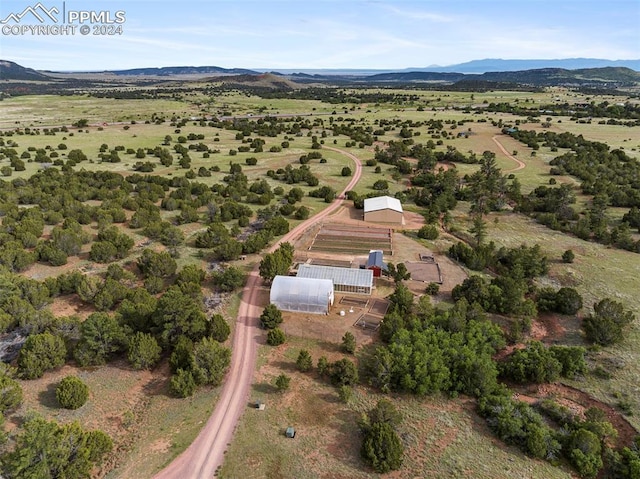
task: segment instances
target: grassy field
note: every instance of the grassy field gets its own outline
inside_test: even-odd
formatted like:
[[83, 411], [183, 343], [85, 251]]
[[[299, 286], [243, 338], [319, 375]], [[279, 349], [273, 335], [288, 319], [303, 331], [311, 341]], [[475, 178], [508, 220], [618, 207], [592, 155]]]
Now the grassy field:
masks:
[[[388, 475], [395, 478], [411, 478], [416, 477], [505, 479], [514, 477], [541, 478], [569, 478], [569, 473], [544, 462], [531, 460], [514, 449], [503, 446], [499, 441], [487, 440], [488, 429], [474, 411], [473, 403], [463, 399], [453, 400], [437, 396], [421, 399], [405, 396], [382, 396], [363, 386], [357, 387], [352, 402], [345, 404], [338, 399], [337, 390], [313, 372], [301, 373], [295, 369], [295, 360], [300, 349], [308, 349], [315, 360], [323, 354], [331, 361], [343, 357], [331, 343], [291, 337], [284, 346], [273, 348], [264, 345], [259, 352], [259, 364], [251, 394], [251, 401], [260, 400], [266, 404], [265, 411], [258, 411], [248, 404], [219, 475], [223, 479], [242, 477], [251, 478], [276, 478], [286, 476], [301, 478], [353, 478], [382, 477], [364, 466], [359, 458], [360, 437], [356, 424], [361, 414], [371, 408], [383, 397], [390, 399], [403, 415], [400, 433], [406, 448], [403, 469]], [[276, 376], [283, 372], [291, 377], [291, 389], [283, 393], [277, 391], [273, 384]], [[295, 427], [297, 432], [295, 439], [286, 438], [283, 431], [289, 426]]]
[[[640, 300], [637, 293], [640, 289], [640, 278], [638, 274], [640, 259], [636, 254], [581, 240], [549, 229], [527, 218], [511, 213], [491, 214], [488, 219], [488, 239], [501, 246], [515, 247], [521, 244], [540, 244], [546, 253], [551, 265], [549, 276], [544, 280], [550, 284], [577, 288], [584, 299], [586, 315], [595, 302], [607, 297], [620, 302], [635, 313], [637, 319], [621, 344], [611, 348], [592, 348], [590, 355], [592, 369], [599, 365], [613, 373], [611, 379], [605, 380], [589, 374], [582, 380], [568, 383], [588, 392], [602, 401], [616, 406], [621, 396], [629, 399], [632, 415], [626, 417], [636, 428], [640, 429], [640, 390], [637, 379], [640, 375], [640, 352], [637, 346], [640, 342]], [[573, 264], [565, 264], [560, 261], [561, 254], [569, 248], [577, 255]], [[578, 333], [574, 337], [581, 338]], [[578, 339], [579, 344], [585, 343]]]
[[[0, 128], [63, 126], [85, 117], [92, 126], [63, 133], [3, 137], [16, 142], [19, 155], [30, 147], [55, 151], [63, 160], [71, 149], [82, 149], [90, 159], [77, 167], [132, 175], [135, 162], [158, 161], [150, 156], [140, 159], [121, 150], [121, 163], [104, 163], [98, 158], [100, 146], [153, 149], [170, 134], [172, 149], [179, 135], [204, 134], [204, 140], [188, 141], [185, 145], [202, 142], [217, 152], [205, 159], [202, 152], [190, 150], [191, 169], [219, 167], [220, 171], [194, 180], [209, 185], [222, 182], [231, 162], [240, 163], [250, 182], [263, 178], [273, 187], [300, 187], [306, 193], [318, 187], [286, 184], [267, 177], [267, 171], [290, 165], [297, 169], [301, 155], [311, 150], [311, 135], [321, 136], [325, 127], [317, 125], [303, 135], [265, 137], [264, 152], [229, 153], [248, 144], [236, 139], [236, 131], [202, 126], [192, 121], [178, 130], [168, 122], [144, 124], [153, 113], [186, 118], [205, 112], [215, 114], [305, 113], [310, 123], [319, 117], [328, 128], [329, 118], [341, 116], [373, 130], [380, 119], [464, 121], [437, 148], [453, 147], [466, 154], [494, 151], [498, 166], [507, 174], [517, 166], [491, 138], [496, 137], [506, 150], [527, 165], [512, 174], [521, 181], [524, 194], [549, 181], [549, 161], [560, 154], [542, 146], [533, 157], [530, 148], [501, 133], [492, 121], [513, 124], [520, 119], [520, 128], [542, 130], [540, 125], [506, 113], [464, 113], [464, 107], [494, 102], [520, 103], [529, 106], [556, 102], [621, 101], [613, 97], [592, 97], [556, 88], [543, 93], [514, 92], [461, 93], [409, 90], [394, 91], [419, 97], [408, 104], [330, 104], [315, 100], [265, 99], [235, 91], [211, 98], [197, 96], [198, 104], [172, 100], [113, 100], [88, 97], [24, 96], [0, 101]], [[352, 403], [340, 403], [335, 389], [311, 373], [301, 374], [295, 370], [295, 359], [300, 348], [309, 348], [315, 361], [321, 354], [335, 360], [341, 356], [335, 345], [322, 341], [292, 337], [280, 348], [261, 347], [251, 398], [265, 400], [268, 409], [261, 412], [247, 407], [219, 477], [377, 477], [359, 461], [356, 419], [381, 396], [366, 387], [357, 387]], [[107, 478], [148, 478], [190, 444], [214, 406], [218, 390], [205, 388], [186, 401], [168, 397], [166, 364], [152, 373], [132, 371], [123, 361], [101, 368], [80, 370], [70, 365], [25, 384], [25, 402], [19, 414], [34, 410], [61, 421], [78, 420], [90, 427], [100, 427], [116, 439], [117, 450], [104, 469], [116, 466]], [[392, 400], [406, 417], [401, 430], [407, 449], [404, 468], [391, 477], [555, 478], [570, 477], [566, 471], [525, 457], [492, 437], [469, 400], [434, 397], [423, 399], [393, 395]], [[551, 272], [540, 283], [575, 287], [584, 297], [587, 308], [604, 297], [615, 298], [640, 316], [640, 259], [639, 255], [580, 240], [543, 227], [523, 216], [503, 211], [487, 217], [489, 239], [503, 246], [540, 243], [551, 261]], [[608, 381], [592, 374], [568, 383], [611, 405], [625, 404], [629, 422], [640, 429], [640, 351], [640, 318], [619, 347], [589, 350], [589, 368], [603, 367], [613, 375]], [[638, 158], [640, 146], [635, 129], [622, 126], [577, 123], [565, 117], [554, 118], [550, 131], [582, 134], [586, 139], [603, 141]], [[59, 410], [55, 401], [54, 386], [65, 374], [79, 374], [93, 392], [88, 405], [75, 412]], [[326, 164], [315, 160], [308, 164], [321, 183], [340, 191], [350, 179], [341, 175], [342, 168], [353, 164], [345, 155], [322, 148]], [[362, 178], [354, 190], [360, 194], [372, 193], [374, 181], [387, 179], [391, 196], [408, 188], [407, 179], [393, 180], [393, 167], [380, 163], [380, 173], [365, 165]], [[181, 226], [188, 244], [180, 247], [179, 267], [194, 262], [206, 268], [208, 259], [191, 246], [194, 235], [206, 226], [196, 223]], [[351, 152], [364, 162], [374, 157], [374, 147], [346, 147], [347, 136], [333, 137], [328, 129], [324, 145]], [[25, 273], [37, 279], [59, 274], [62, 269], [37, 264]], [[292, 376], [292, 390], [278, 394], [272, 384], [281, 371]], [[461, 203], [454, 213], [454, 226], [468, 230], [468, 204]], [[182, 176], [188, 171], [178, 166], [176, 153], [173, 166], [156, 168], [154, 175]], [[323, 200], [305, 196], [302, 203], [314, 214], [328, 206]], [[41, 168], [40, 163], [26, 162], [26, 172], [14, 172], [7, 180], [30, 176]], [[235, 318], [240, 296], [233, 294], [226, 305], [225, 317]], [[414, 128], [414, 142], [426, 143], [431, 137], [426, 126]], [[575, 344], [583, 344], [576, 320], [563, 326], [574, 329], [569, 336]], [[232, 263], [248, 271], [261, 257], [253, 254], [246, 260]], [[577, 254], [574, 264], [560, 263], [560, 255], [569, 248]], [[400, 141], [399, 128], [378, 137], [379, 142]], [[81, 267], [103, 268], [74, 257], [66, 269]], [[282, 431], [291, 424], [299, 430], [295, 441], [285, 438]], [[478, 170], [476, 165], [457, 164], [460, 175]], [[443, 236], [431, 245], [444, 250], [452, 240]], [[620, 219], [626, 208], [608, 210], [610, 219]], [[286, 140], [291, 146], [279, 152], [268, 151]], [[557, 182], [579, 184], [574, 177], [558, 176]], [[125, 227], [138, 244], [144, 237]], [[247, 157], [257, 157], [257, 166], [246, 166]], [[578, 194], [578, 205], [584, 206], [589, 198]], [[179, 212], [162, 212], [163, 219], [170, 219]], [[457, 132], [470, 132], [468, 138], [456, 138]], [[254, 211], [264, 206], [250, 205]]]

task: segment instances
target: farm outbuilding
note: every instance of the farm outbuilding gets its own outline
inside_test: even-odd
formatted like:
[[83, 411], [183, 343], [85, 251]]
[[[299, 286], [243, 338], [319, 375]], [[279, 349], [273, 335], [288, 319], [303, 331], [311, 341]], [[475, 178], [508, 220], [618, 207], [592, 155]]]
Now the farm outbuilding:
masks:
[[371, 250], [366, 264], [366, 269], [373, 271], [373, 277], [380, 277], [383, 271], [385, 272], [389, 270], [386, 264], [383, 260], [383, 250]]
[[276, 276], [273, 281], [270, 292], [270, 303], [275, 305], [279, 309], [283, 311], [300, 312], [319, 314], [328, 314], [330, 306], [334, 303], [334, 289], [333, 282], [328, 279], [315, 279], [299, 277], [283, 276]]
[[303, 264], [298, 267], [297, 277], [302, 278], [331, 280], [335, 291], [340, 292], [371, 295], [373, 285], [373, 271], [367, 270]]
[[383, 197], [368, 198], [364, 200], [364, 221], [368, 222], [383, 223], [404, 224], [403, 208], [400, 201], [395, 198], [387, 196], [381, 196]]

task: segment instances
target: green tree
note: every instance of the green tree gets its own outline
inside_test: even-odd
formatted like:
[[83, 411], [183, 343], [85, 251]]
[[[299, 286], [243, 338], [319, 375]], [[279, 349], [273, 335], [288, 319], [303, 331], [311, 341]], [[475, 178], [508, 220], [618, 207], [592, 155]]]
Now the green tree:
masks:
[[293, 257], [293, 251], [292, 246], [288, 243], [283, 243], [274, 253], [266, 254], [261, 261], [259, 268], [260, 276], [270, 283], [276, 275], [286, 275], [292, 263]]
[[178, 369], [175, 374], [171, 377], [170, 384], [170, 391], [175, 397], [185, 398], [193, 395], [197, 389], [197, 385], [192, 372], [188, 370]]
[[176, 276], [176, 284], [180, 285], [184, 283], [194, 283], [201, 286], [205, 279], [206, 275], [205, 271], [201, 268], [193, 264], [190, 264], [185, 266], [180, 270]]
[[343, 385], [354, 385], [358, 383], [359, 379], [358, 371], [356, 365], [351, 361], [345, 358], [344, 358], [329, 365], [328, 372], [330, 378], [333, 384], [340, 386]]
[[407, 269], [405, 263], [399, 263], [395, 266], [392, 262], [387, 264], [389, 276], [393, 277], [395, 283], [398, 284], [402, 281], [410, 279], [411, 275]]
[[625, 328], [634, 321], [634, 314], [630, 311], [626, 311], [621, 303], [615, 302], [607, 297], [594, 305], [594, 312], [585, 318], [583, 322], [583, 328], [586, 334], [588, 340], [594, 343], [606, 346], [620, 342], [624, 337]]
[[275, 384], [277, 389], [282, 392], [288, 390], [290, 386], [290, 382], [291, 378], [288, 376], [284, 374], [280, 374], [276, 379]]
[[342, 403], [348, 404], [351, 400], [353, 396], [353, 389], [351, 386], [343, 385], [338, 388], [338, 394], [340, 399]]
[[356, 347], [356, 339], [354, 335], [350, 331], [346, 331], [342, 338], [342, 347], [343, 351], [349, 354], [355, 353]]
[[245, 274], [240, 268], [233, 266], [229, 266], [220, 273], [217, 272], [212, 275], [212, 281], [222, 292], [231, 292], [243, 286], [245, 282]]
[[279, 324], [281, 324], [283, 320], [281, 311], [273, 304], [268, 304], [264, 309], [260, 317], [261, 324], [263, 328], [268, 329], [273, 329], [277, 328]]
[[434, 240], [438, 238], [439, 234], [437, 226], [433, 225], [425, 225], [419, 229], [417, 234], [419, 238], [430, 240]]
[[179, 287], [174, 285], [169, 288], [159, 299], [156, 310], [153, 316], [153, 328], [158, 332], [162, 344], [167, 345], [174, 344], [178, 337], [183, 335], [188, 337], [194, 341], [201, 339], [205, 334], [207, 329], [207, 319], [205, 314], [202, 310], [202, 303], [201, 299], [192, 297], [184, 293]]
[[267, 344], [273, 346], [277, 346], [283, 344], [286, 340], [286, 335], [281, 329], [277, 327], [269, 330], [267, 336]]
[[312, 358], [308, 350], [304, 349], [300, 351], [296, 361], [296, 365], [301, 372], [306, 372], [310, 370], [313, 366]]
[[401, 441], [391, 424], [384, 422], [375, 422], [365, 429], [361, 450], [361, 456], [365, 462], [373, 468], [377, 473], [386, 473], [400, 468], [402, 464], [403, 460], [404, 449]]
[[194, 345], [193, 352], [194, 359], [193, 374], [197, 384], [205, 384], [216, 385], [220, 384], [224, 375], [230, 364], [231, 352], [229, 348], [224, 347], [214, 339], [206, 337]]
[[208, 334], [212, 337], [217, 341], [222, 343], [222, 342], [226, 341], [230, 334], [230, 326], [221, 314], [214, 314], [209, 321], [208, 328], [209, 329]]
[[23, 397], [23, 392], [20, 383], [5, 373], [0, 375], [0, 415], [4, 414], [8, 411], [14, 410], [22, 403]]
[[163, 252], [157, 253], [154, 251], [149, 249], [145, 249], [139, 259], [137, 264], [144, 277], [154, 276], [161, 277], [167, 277], [172, 275], [176, 272], [177, 266], [175, 261], [168, 252]]
[[327, 359], [325, 356], [321, 356], [318, 360], [317, 363], [317, 367], [318, 373], [321, 377], [325, 375], [328, 372], [329, 368], [329, 364]]
[[77, 422], [61, 425], [48, 421], [36, 415], [25, 422], [20, 433], [16, 437], [14, 449], [3, 456], [3, 476], [12, 479], [67, 478], [80, 479], [89, 478], [93, 469], [99, 465], [105, 455], [110, 452], [113, 446], [111, 439], [101, 431], [86, 431]]
[[341, 172], [341, 176], [346, 177], [351, 176], [352, 174], [352, 169], [346, 166], [342, 168]]
[[397, 283], [393, 294], [389, 298], [393, 306], [400, 314], [404, 314], [410, 312], [413, 305], [413, 295], [409, 289], [405, 285], [401, 283]]
[[35, 379], [41, 377], [45, 371], [61, 367], [65, 362], [67, 351], [64, 341], [61, 337], [55, 336], [47, 332], [39, 334], [30, 335], [25, 342], [19, 354], [17, 363], [20, 376], [26, 379]]
[[74, 357], [81, 366], [96, 365], [100, 365], [106, 363], [115, 354], [123, 350], [126, 344], [126, 337], [122, 328], [114, 316], [104, 313], [93, 313], [81, 324], [81, 337], [74, 351]]
[[575, 256], [574, 252], [570, 249], [565, 251], [562, 255], [562, 259], [564, 263], [573, 263], [575, 258]]
[[134, 369], [151, 369], [159, 361], [162, 350], [157, 341], [156, 338], [149, 334], [138, 331], [130, 338], [128, 342], [127, 359]]
[[60, 405], [64, 408], [74, 410], [83, 406], [86, 402], [89, 396], [89, 387], [81, 380], [75, 376], [67, 376], [62, 379], [56, 389], [56, 397]]
[[481, 214], [474, 215], [472, 226], [469, 231], [473, 236], [476, 242], [476, 247], [480, 247], [486, 238], [487, 232], [487, 226]]

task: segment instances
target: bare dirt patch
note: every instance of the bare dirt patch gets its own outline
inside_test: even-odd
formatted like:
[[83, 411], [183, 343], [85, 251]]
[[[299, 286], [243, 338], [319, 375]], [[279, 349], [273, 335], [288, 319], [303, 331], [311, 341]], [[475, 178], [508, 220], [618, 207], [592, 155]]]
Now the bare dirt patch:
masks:
[[79, 317], [82, 320], [86, 319], [88, 316], [96, 311], [95, 307], [82, 301], [76, 294], [72, 295], [68, 295], [56, 297], [50, 307], [51, 312], [53, 313], [55, 317], [66, 316], [70, 316], [74, 315]]

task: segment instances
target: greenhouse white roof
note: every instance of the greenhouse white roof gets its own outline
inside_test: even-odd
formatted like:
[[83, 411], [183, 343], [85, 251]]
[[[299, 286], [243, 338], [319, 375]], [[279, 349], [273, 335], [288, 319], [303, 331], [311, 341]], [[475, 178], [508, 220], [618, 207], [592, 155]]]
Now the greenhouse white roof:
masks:
[[332, 280], [313, 279], [287, 276], [276, 276], [273, 281], [270, 292], [270, 302], [281, 310], [305, 312], [322, 314], [327, 312], [334, 299], [334, 289]]
[[390, 209], [402, 213], [403, 209], [400, 201], [396, 198], [391, 197], [387, 196], [380, 196], [382, 197], [368, 198], [364, 199], [364, 213], [369, 212], [387, 209]]
[[359, 287], [367, 287], [371, 288], [373, 284], [373, 271], [365, 269], [342, 268], [338, 267], [301, 264], [298, 269], [297, 278], [325, 279], [330, 280], [336, 285], [345, 285]]

